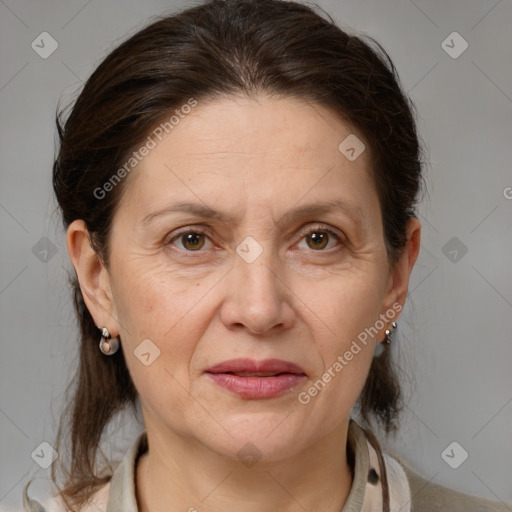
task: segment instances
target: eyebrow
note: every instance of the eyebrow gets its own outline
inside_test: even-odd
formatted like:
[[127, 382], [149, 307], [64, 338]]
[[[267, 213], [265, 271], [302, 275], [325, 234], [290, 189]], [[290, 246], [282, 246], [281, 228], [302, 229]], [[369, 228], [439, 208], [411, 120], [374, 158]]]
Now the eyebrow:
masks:
[[[307, 217], [314, 215], [325, 214], [341, 211], [357, 221], [362, 219], [364, 215], [361, 207], [356, 203], [344, 200], [333, 200], [324, 202], [308, 204], [291, 208], [278, 219], [275, 224], [288, 221], [292, 219]], [[213, 218], [225, 223], [234, 223], [236, 220], [236, 216], [228, 212], [216, 210], [204, 204], [185, 202], [180, 202], [150, 213], [144, 217], [140, 223], [142, 227], [148, 227], [152, 221], [159, 217], [175, 213], [188, 213], [198, 217], [207, 218]]]

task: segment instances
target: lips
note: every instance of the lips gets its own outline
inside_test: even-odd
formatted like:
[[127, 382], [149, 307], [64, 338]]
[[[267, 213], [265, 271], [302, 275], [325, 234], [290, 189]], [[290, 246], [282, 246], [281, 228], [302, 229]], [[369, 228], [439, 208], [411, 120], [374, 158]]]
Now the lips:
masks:
[[276, 359], [269, 359], [261, 361], [257, 361], [249, 359], [235, 359], [220, 363], [206, 370], [206, 372], [214, 374], [225, 373], [229, 373], [241, 376], [252, 377], [263, 377], [274, 376], [285, 373], [299, 375], [305, 375], [305, 372], [297, 365], [287, 361]]
[[262, 361], [256, 361], [248, 359], [236, 359], [220, 363], [207, 369], [205, 372], [216, 385], [246, 399], [260, 399], [277, 397], [289, 391], [300, 383], [306, 376], [305, 372], [296, 364], [286, 361], [275, 359], [269, 359]]

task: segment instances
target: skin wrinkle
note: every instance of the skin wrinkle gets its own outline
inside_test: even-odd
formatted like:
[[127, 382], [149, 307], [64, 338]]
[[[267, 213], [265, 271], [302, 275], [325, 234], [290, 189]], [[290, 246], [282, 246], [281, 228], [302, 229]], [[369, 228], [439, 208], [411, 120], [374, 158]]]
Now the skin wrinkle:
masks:
[[[350, 163], [338, 150], [338, 145], [352, 130], [331, 111], [306, 105], [297, 99], [273, 99], [262, 97], [257, 101], [225, 98], [198, 107], [141, 162], [127, 183], [112, 225], [110, 270], [99, 270], [109, 294], [90, 283], [100, 305], [87, 304], [99, 326], [107, 312], [120, 322], [109, 330], [120, 337], [128, 368], [140, 397], [150, 452], [141, 458], [135, 479], [140, 512], [168, 509], [170, 503], [179, 510], [201, 505], [200, 499], [208, 496], [203, 508], [215, 511], [279, 509], [289, 511], [342, 509], [352, 481], [345, 451], [349, 414], [365, 382], [376, 342], [385, 338], [380, 331], [306, 407], [297, 401], [298, 392], [306, 390], [349, 348], [353, 339], [396, 302], [404, 303], [410, 271], [419, 247], [419, 226], [413, 247], [392, 271], [387, 259], [378, 197], [369, 170], [369, 152]], [[304, 384], [278, 398], [249, 401], [217, 387], [203, 371], [212, 365], [236, 357], [285, 359], [300, 365], [308, 376]], [[139, 223], [150, 213], [177, 201], [211, 205], [236, 215], [233, 223], [182, 214], [162, 217], [143, 229]], [[197, 225], [210, 228], [213, 245], [219, 245], [217, 252], [206, 248], [199, 257], [186, 256], [164, 243], [175, 232], [183, 233]], [[301, 219], [284, 215], [297, 206], [340, 199], [353, 201], [363, 212], [357, 222], [343, 214], [312, 214]], [[306, 240], [297, 235], [317, 226], [347, 233], [347, 244], [329, 254], [307, 248]], [[132, 354], [143, 339], [149, 339], [160, 348], [160, 356], [147, 368]], [[236, 246], [250, 235], [264, 248], [260, 256], [250, 264], [238, 256]], [[263, 456], [253, 468], [245, 468], [235, 455], [249, 441], [259, 448]], [[221, 153], [221, 160], [193, 152], [198, 140], [208, 141], [207, 154]], [[73, 227], [67, 237], [73, 245]], [[81, 275], [86, 281], [85, 261]]]
[[[334, 215], [334, 211], [344, 214], [350, 221], [360, 228], [358, 234], [365, 234], [366, 228], [366, 219], [357, 206], [348, 204], [343, 202], [341, 208], [333, 204], [333, 206], [325, 204], [307, 205], [292, 208], [282, 215], [276, 220], [274, 215], [272, 215], [272, 225], [269, 232], [278, 228], [277, 224], [284, 224], [287, 219], [294, 220], [300, 218], [312, 217], [315, 215], [330, 215], [333, 219], [340, 220]], [[154, 221], [165, 216], [190, 214], [192, 218], [196, 214], [199, 222], [201, 218], [208, 219], [215, 219], [226, 225], [226, 227], [232, 229], [238, 226], [240, 221], [231, 213], [219, 212], [203, 204], [185, 203], [180, 202], [150, 213], [143, 218], [139, 225], [143, 228], [149, 228]]]

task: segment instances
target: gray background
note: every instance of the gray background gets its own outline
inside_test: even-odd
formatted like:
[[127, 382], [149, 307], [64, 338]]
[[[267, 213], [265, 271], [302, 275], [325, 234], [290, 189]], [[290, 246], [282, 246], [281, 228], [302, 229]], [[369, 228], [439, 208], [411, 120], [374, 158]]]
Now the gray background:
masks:
[[[423, 235], [421, 256], [412, 276], [408, 304], [398, 327], [399, 360], [415, 382], [399, 436], [386, 444], [427, 479], [467, 492], [512, 502], [512, 445], [510, 438], [512, 419], [512, 279], [511, 252], [512, 174], [512, 3], [508, 0], [451, 1], [431, 0], [325, 0], [318, 3], [342, 25], [373, 36], [386, 47], [396, 64], [403, 83], [419, 110], [419, 128], [429, 152], [430, 165], [426, 171], [429, 193], [420, 206]], [[21, 506], [22, 485], [32, 476], [38, 477], [31, 490], [33, 496], [43, 491], [50, 469], [41, 469], [30, 455], [43, 440], [52, 443], [66, 383], [72, 374], [76, 334], [66, 282], [67, 255], [50, 183], [55, 134], [54, 115], [60, 97], [66, 104], [99, 62], [117, 42], [143, 26], [150, 17], [192, 3], [188, 2], [91, 0], [55, 1], [0, 0], [0, 172], [1, 265], [0, 284], [1, 337], [0, 410], [0, 510], [15, 510]], [[121, 454], [141, 426], [132, 422], [112, 434], [111, 454]], [[40, 57], [30, 45], [45, 30], [58, 42], [58, 48], [47, 60]], [[458, 469], [452, 469], [440, 455], [454, 440], [470, 454]], [[440, 44], [456, 30], [470, 45], [458, 58], [452, 58]], [[451, 459], [456, 461], [462, 452], [457, 446]], [[461, 41], [448, 42], [457, 51]]]

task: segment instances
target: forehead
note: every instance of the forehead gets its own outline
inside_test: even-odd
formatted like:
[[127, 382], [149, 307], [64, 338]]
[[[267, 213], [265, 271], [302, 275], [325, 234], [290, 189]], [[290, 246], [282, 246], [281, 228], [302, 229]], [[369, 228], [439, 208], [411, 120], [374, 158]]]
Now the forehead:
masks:
[[300, 202], [302, 198], [313, 199], [328, 193], [326, 200], [337, 200], [340, 195], [352, 200], [365, 202], [376, 197], [369, 169], [369, 152], [365, 149], [355, 160], [347, 158], [343, 141], [355, 137], [362, 143], [362, 137], [346, 122], [331, 111], [317, 104], [294, 98], [272, 98], [261, 96], [254, 98], [226, 97], [198, 104], [173, 127], [140, 162], [132, 176], [126, 194], [132, 203], [150, 203], [163, 206], [171, 201], [191, 199], [209, 204], [217, 202], [238, 202], [240, 207], [256, 204], [276, 208], [276, 201], [284, 204]]
[[332, 111], [316, 103], [292, 97], [270, 97], [261, 95], [254, 97], [222, 97], [206, 102], [201, 102], [174, 127], [171, 132], [166, 134], [161, 149], [176, 149], [175, 156], [200, 157], [228, 154], [231, 158], [252, 156], [259, 159], [268, 157], [269, 162], [286, 159], [291, 161], [311, 157], [321, 162], [340, 157], [339, 145], [347, 136], [356, 134], [353, 128]]

